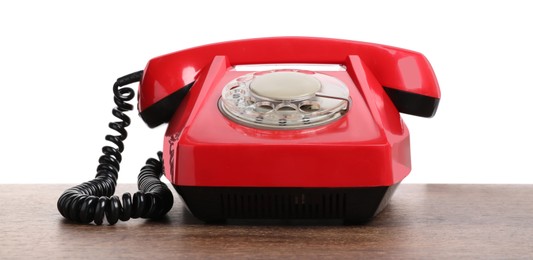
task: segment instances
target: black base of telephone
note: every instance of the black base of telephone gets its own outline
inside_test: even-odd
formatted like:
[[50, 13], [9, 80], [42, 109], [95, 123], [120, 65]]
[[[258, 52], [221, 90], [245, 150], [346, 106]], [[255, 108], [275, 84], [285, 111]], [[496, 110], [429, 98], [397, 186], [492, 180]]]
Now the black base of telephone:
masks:
[[186, 186], [174, 186], [193, 215], [203, 221], [210, 223], [219, 223], [231, 219], [290, 219], [299, 220], [310, 219], [315, 220], [338, 219], [350, 223], [365, 223], [385, 208], [399, 183], [389, 186], [348, 188], [290, 188], [236, 187], [208, 187]]

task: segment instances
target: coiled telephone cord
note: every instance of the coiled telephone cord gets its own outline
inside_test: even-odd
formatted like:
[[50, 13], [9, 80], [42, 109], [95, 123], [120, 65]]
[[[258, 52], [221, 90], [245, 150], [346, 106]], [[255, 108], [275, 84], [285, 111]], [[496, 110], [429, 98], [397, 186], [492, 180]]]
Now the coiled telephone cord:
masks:
[[138, 176], [138, 190], [132, 197], [130, 193], [122, 194], [122, 204], [119, 197], [114, 194], [122, 158], [121, 154], [124, 149], [124, 141], [127, 137], [126, 127], [130, 125], [130, 119], [124, 112], [131, 111], [135, 107], [127, 102], [132, 100], [135, 94], [133, 89], [124, 86], [141, 80], [144, 71], [140, 71], [118, 78], [113, 86], [114, 100], [116, 106], [111, 113], [121, 121], [109, 123], [109, 127], [119, 133], [119, 135], [106, 135], [105, 139], [117, 147], [105, 146], [101, 149], [104, 154], [100, 157], [96, 175], [94, 179], [68, 189], [59, 197], [57, 204], [58, 209], [62, 216], [73, 221], [83, 223], [89, 223], [93, 222], [98, 225], [102, 224], [105, 217], [111, 226], [119, 221], [126, 221], [132, 218], [158, 218], [164, 215], [173, 207], [173, 195], [167, 186], [160, 179], [163, 173], [162, 158], [162, 153], [158, 151], [158, 159], [151, 158], [146, 161], [146, 165], [142, 168]]

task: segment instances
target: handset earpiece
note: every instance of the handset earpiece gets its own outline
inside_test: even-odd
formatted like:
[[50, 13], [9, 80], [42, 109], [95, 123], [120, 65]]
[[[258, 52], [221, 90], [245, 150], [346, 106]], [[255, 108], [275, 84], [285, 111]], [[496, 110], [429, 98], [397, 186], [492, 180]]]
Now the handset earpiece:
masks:
[[405, 91], [389, 87], [383, 86], [383, 88], [399, 112], [412, 115], [429, 118], [434, 116], [437, 110], [440, 98], [433, 97]]
[[140, 116], [147, 125], [151, 128], [153, 128], [165, 123], [169, 122], [171, 118], [180, 105], [192, 86], [195, 84], [192, 82], [177, 90], [171, 94], [158, 101], [152, 105], [143, 110], [139, 114]]

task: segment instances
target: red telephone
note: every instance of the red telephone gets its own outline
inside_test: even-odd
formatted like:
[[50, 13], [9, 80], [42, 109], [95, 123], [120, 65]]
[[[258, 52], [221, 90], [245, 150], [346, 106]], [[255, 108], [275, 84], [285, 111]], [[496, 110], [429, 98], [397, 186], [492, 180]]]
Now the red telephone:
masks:
[[[104, 147], [95, 179], [65, 191], [58, 201], [58, 209], [66, 218], [80, 222], [102, 224], [105, 216], [110, 224], [136, 217], [159, 217], [170, 210], [173, 200], [171, 192], [159, 179], [164, 172], [193, 214], [205, 222], [217, 222], [229, 219], [340, 219], [350, 222], [368, 221], [386, 206], [395, 189], [410, 171], [409, 133], [398, 112], [427, 117], [435, 115], [440, 97], [438, 83], [429, 63], [420, 53], [388, 46], [344, 40], [300, 37], [277, 37], [226, 42], [197, 47], [161, 56], [150, 60], [145, 70], [118, 79], [114, 87], [116, 108], [113, 114], [122, 120], [109, 125], [121, 135], [105, 137], [117, 147]], [[126, 101], [133, 99], [133, 90], [123, 86], [140, 80], [138, 109], [142, 118], [151, 128], [169, 122], [160, 159], [150, 159], [139, 175], [139, 191], [133, 197], [126, 193], [121, 200], [113, 195], [129, 118], [122, 113], [133, 108]], [[236, 71], [235, 66], [248, 64], [284, 64], [283, 68], [257, 71]], [[340, 69], [332, 71], [298, 69], [296, 64], [338, 64]]]

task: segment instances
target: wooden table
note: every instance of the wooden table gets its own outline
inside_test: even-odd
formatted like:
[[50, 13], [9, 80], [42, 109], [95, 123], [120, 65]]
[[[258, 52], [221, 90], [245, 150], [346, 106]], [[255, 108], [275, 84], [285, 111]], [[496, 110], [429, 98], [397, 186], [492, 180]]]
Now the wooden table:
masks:
[[[97, 259], [120, 258], [169, 259], [182, 258], [342, 258], [417, 258], [421, 259], [440, 258], [464, 258], [533, 259], [533, 185], [414, 185], [402, 184], [398, 189], [389, 206], [371, 222], [363, 226], [323, 225], [310, 224], [297, 226], [277, 223], [222, 225], [206, 225], [194, 218], [178, 199], [168, 217], [162, 221], [133, 220], [112, 226], [77, 225], [62, 219], [55, 206], [57, 198], [68, 185], [0, 185], [0, 259], [22, 258], [26, 259], [37, 258], [86, 258]], [[119, 191], [135, 191], [134, 185], [119, 185]]]

